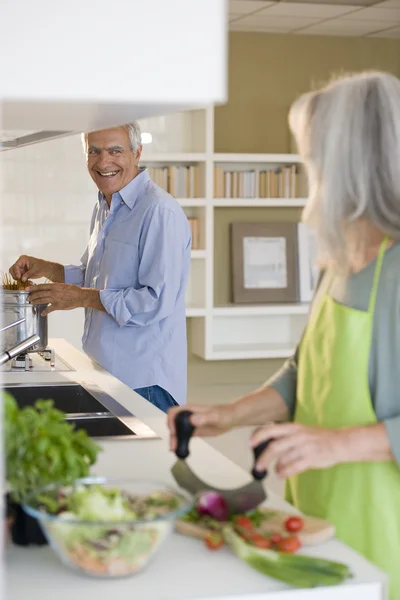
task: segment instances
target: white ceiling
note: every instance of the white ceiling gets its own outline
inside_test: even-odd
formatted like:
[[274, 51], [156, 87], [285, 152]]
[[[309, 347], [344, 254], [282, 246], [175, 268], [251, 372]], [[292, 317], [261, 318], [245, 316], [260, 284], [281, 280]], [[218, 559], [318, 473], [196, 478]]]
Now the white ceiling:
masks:
[[296, 0], [282, 0], [278, 1], [262, 0], [229, 0], [229, 30], [234, 31], [244, 31], [299, 34], [308, 35], [323, 35], [390, 38], [400, 38], [400, 0], [310, 0], [306, 1]]

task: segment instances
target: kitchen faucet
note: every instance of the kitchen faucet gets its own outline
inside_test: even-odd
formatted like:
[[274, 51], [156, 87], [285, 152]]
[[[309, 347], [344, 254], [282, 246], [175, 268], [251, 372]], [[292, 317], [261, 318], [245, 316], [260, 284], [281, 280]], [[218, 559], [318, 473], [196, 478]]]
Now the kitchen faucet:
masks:
[[[8, 350], [7, 350], [0, 354], [0, 365], [4, 364], [13, 358], [25, 352], [30, 348], [40, 341], [40, 335], [36, 334], [29, 337]], [[21, 323], [25, 321], [25, 317], [10, 324], [0, 328], [0, 332], [2, 332]]]

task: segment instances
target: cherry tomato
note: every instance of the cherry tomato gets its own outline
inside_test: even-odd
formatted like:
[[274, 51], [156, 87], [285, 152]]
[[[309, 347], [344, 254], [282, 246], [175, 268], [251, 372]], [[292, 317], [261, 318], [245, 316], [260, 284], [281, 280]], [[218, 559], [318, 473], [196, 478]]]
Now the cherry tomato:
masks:
[[274, 533], [276, 534], [272, 534], [269, 539], [272, 545], [273, 544], [277, 544], [282, 540], [282, 536], [280, 534]]
[[285, 526], [288, 532], [298, 532], [302, 530], [304, 526], [304, 520], [299, 517], [292, 516], [294, 517], [289, 517], [285, 522]]
[[239, 528], [235, 528], [235, 529], [237, 533], [241, 538], [247, 542], [251, 542], [251, 541], [254, 536], [254, 535], [258, 535], [257, 533], [252, 530], [245, 529]]
[[224, 545], [224, 541], [222, 535], [218, 533], [211, 533], [206, 536], [205, 541], [206, 547], [210, 550], [217, 550], [220, 548]]
[[270, 540], [258, 534], [255, 534], [250, 537], [249, 538], [250, 543], [258, 548], [267, 549], [271, 548], [271, 544]]
[[235, 517], [234, 522], [235, 526], [242, 529], [250, 530], [254, 529], [252, 521], [247, 517], [243, 516], [237, 516], [239, 517]]
[[301, 548], [301, 543], [298, 537], [296, 536], [293, 536], [283, 539], [277, 544], [277, 548], [279, 552], [292, 553], [296, 552], [297, 550]]

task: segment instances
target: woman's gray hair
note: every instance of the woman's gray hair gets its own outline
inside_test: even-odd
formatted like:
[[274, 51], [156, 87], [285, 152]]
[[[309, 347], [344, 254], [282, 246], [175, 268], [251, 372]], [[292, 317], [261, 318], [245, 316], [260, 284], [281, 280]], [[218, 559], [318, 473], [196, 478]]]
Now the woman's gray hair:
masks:
[[379, 72], [364, 72], [334, 80], [324, 88], [303, 95], [292, 105], [289, 115], [289, 124], [307, 171], [309, 186], [309, 198], [303, 213], [303, 219], [316, 233], [319, 256], [323, 263], [334, 265], [342, 270], [349, 268], [349, 255], [357, 246], [357, 251], [365, 251], [368, 245], [365, 232], [371, 227], [396, 239], [400, 239], [400, 80], [393, 75]]
[[[128, 124], [122, 125], [121, 127], [125, 128], [128, 134], [130, 143], [131, 150], [136, 153], [142, 144], [141, 137], [141, 130], [138, 122], [135, 121]], [[87, 150], [87, 145], [88, 133], [82, 133], [82, 140], [84, 147], [85, 153]]]

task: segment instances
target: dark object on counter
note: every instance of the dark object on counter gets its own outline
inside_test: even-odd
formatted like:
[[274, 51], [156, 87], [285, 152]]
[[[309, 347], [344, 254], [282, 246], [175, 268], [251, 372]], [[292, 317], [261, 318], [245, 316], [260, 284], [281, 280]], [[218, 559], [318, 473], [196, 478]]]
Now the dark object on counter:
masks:
[[272, 440], [268, 440], [253, 449], [254, 457], [254, 465], [252, 471], [253, 481], [249, 484], [233, 490], [225, 490], [210, 486], [197, 477], [197, 476], [188, 465], [185, 460], [189, 455], [189, 443], [195, 429], [190, 420], [192, 413], [190, 410], [185, 410], [178, 413], [175, 420], [177, 442], [176, 455], [178, 459], [171, 471], [177, 483], [184, 489], [195, 495], [196, 494], [207, 491], [214, 491], [221, 495], [226, 500], [231, 514], [239, 514], [247, 512], [262, 503], [266, 498], [266, 493], [262, 481], [267, 475], [267, 471], [256, 471], [255, 466], [256, 462]]
[[13, 517], [13, 522], [11, 526], [11, 538], [13, 543], [19, 546], [26, 546], [33, 545], [40, 546], [48, 544], [47, 540], [44, 535], [38, 521], [32, 517], [26, 514], [21, 504], [16, 503], [11, 500], [8, 494], [6, 498], [7, 517]]

